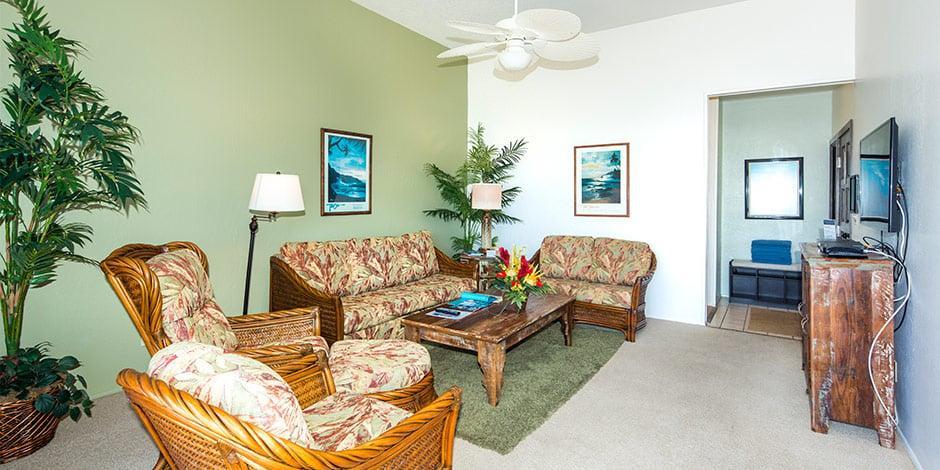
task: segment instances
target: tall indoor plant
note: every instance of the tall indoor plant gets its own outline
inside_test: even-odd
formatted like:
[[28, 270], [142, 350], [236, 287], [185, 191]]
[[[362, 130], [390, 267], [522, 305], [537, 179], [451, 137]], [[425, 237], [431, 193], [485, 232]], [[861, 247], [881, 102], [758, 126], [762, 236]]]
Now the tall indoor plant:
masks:
[[[470, 185], [476, 183], [503, 183], [511, 177], [511, 172], [520, 159], [525, 155], [527, 143], [524, 139], [520, 139], [500, 148], [486, 144], [484, 137], [485, 130], [482, 124], [468, 130], [469, 149], [466, 158], [453, 174], [447, 172], [436, 165], [429, 163], [425, 165], [425, 172], [434, 179], [443, 201], [451, 207], [425, 210], [426, 215], [448, 221], [458, 221], [463, 231], [463, 237], [452, 237], [452, 247], [456, 254], [477, 248], [480, 241], [480, 224], [485, 212], [471, 208]], [[511, 216], [499, 209], [489, 212], [494, 224], [510, 224], [520, 222], [518, 218]], [[506, 208], [512, 203], [521, 191], [518, 186], [502, 189], [502, 207]]]
[[78, 42], [64, 38], [48, 24], [43, 8], [33, 0], [0, 0], [16, 9], [20, 22], [3, 27], [7, 35], [4, 42], [13, 80], [0, 91], [5, 113], [0, 121], [0, 207], [5, 243], [0, 253], [0, 297], [6, 353], [0, 371], [1, 402], [35, 398], [35, 408], [60, 418], [67, 415], [76, 420], [81, 416], [80, 408], [89, 415], [90, 400], [75, 382], [85, 384], [69, 372], [80, 364], [70, 356], [57, 359], [47, 357], [48, 343], [28, 348], [20, 347], [25, 300], [30, 289], [46, 286], [55, 280], [55, 270], [65, 261], [95, 263], [76, 251], [91, 240], [92, 228], [76, 220], [75, 213], [103, 209], [122, 211], [146, 204], [133, 170], [130, 146], [138, 142], [138, 132], [123, 114], [107, 106], [101, 92], [87, 83], [75, 66], [75, 58], [82, 48]]

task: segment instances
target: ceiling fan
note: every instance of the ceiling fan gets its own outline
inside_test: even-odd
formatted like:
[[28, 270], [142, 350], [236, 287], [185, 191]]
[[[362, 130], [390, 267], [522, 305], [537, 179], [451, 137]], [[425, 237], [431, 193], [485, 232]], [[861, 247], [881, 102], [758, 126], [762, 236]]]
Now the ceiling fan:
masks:
[[498, 63], [505, 71], [518, 71], [526, 69], [541, 58], [552, 61], [575, 61], [589, 59], [597, 55], [599, 51], [599, 44], [595, 38], [581, 32], [581, 19], [571, 12], [553, 9], [534, 9], [518, 12], [518, 0], [516, 0], [513, 17], [501, 20], [494, 25], [461, 21], [448, 21], [448, 25], [459, 30], [491, 36], [492, 41], [472, 43], [456, 47], [443, 52], [436, 57], [443, 59], [461, 56], [469, 57], [498, 52]]

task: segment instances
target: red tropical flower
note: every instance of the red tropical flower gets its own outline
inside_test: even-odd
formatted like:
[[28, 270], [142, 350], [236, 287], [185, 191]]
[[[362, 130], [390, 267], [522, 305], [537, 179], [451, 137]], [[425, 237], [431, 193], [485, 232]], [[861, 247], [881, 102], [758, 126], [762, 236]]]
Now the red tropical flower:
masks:
[[509, 266], [511, 264], [511, 260], [509, 252], [504, 248], [499, 246], [498, 251], [498, 256], [505, 266]]

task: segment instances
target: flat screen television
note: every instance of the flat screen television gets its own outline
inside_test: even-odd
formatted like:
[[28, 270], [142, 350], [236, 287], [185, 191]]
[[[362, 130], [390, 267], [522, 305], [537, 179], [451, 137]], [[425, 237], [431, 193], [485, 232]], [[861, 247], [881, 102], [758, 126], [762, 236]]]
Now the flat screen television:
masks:
[[898, 154], [898, 128], [894, 116], [860, 140], [860, 163], [857, 188], [857, 204], [860, 221], [877, 229], [893, 232], [897, 232], [901, 229], [900, 190], [900, 162]]

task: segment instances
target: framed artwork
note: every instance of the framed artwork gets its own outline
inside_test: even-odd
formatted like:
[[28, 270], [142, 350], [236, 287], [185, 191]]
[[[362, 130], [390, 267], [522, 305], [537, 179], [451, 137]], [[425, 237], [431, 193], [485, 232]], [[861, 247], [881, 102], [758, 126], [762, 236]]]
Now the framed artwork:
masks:
[[574, 147], [574, 212], [575, 216], [629, 217], [629, 143], [616, 143], [601, 145], [579, 146]]
[[745, 160], [745, 219], [803, 219], [803, 157], [788, 157], [784, 158], [750, 159]]
[[362, 134], [321, 128], [321, 215], [337, 215], [370, 214], [372, 205], [372, 185], [371, 181], [372, 155], [372, 135]]

